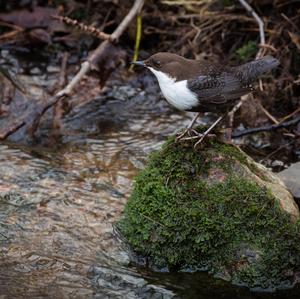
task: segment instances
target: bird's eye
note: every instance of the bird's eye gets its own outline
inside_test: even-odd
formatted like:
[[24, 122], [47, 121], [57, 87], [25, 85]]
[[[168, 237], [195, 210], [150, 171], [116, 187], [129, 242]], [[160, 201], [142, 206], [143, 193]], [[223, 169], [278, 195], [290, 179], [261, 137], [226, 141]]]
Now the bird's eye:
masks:
[[156, 67], [161, 67], [161, 62], [158, 60], [157, 59], [154, 63]]

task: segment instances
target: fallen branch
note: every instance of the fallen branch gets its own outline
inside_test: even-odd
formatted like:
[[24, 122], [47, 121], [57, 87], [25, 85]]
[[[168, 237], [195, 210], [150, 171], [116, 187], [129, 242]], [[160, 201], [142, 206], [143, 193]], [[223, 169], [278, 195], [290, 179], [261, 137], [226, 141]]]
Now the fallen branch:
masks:
[[236, 138], [251, 134], [266, 131], [271, 131], [276, 130], [281, 128], [285, 128], [298, 124], [300, 121], [300, 116], [298, 116], [298, 117], [292, 120], [276, 124], [265, 126], [260, 127], [234, 131], [232, 134], [232, 138]]

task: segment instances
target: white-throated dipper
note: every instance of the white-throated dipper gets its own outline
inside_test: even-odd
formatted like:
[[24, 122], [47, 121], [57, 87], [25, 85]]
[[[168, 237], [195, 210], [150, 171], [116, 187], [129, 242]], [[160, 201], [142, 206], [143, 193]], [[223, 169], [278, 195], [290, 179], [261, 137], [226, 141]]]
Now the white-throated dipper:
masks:
[[[240, 97], [252, 91], [252, 83], [261, 75], [266, 72], [271, 70], [279, 65], [279, 61], [271, 56], [266, 56], [239, 66], [233, 67], [216, 64], [212, 64], [207, 62], [188, 59], [172, 53], [164, 52], [160, 52], [153, 55], [146, 60], [133, 62], [133, 64], [148, 68], [157, 78], [161, 91], [168, 102], [179, 110], [198, 112], [185, 131], [176, 139], [179, 140], [188, 133], [192, 132], [192, 127], [199, 115], [204, 112], [214, 112], [223, 114], [204, 134], [208, 134], [213, 127], [223, 118], [224, 114], [234, 107]], [[200, 138], [203, 139], [203, 133]]]

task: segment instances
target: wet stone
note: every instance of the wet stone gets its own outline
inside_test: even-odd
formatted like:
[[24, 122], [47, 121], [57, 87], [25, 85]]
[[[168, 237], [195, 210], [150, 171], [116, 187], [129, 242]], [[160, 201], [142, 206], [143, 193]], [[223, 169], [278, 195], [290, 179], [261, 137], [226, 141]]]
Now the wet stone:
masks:
[[279, 176], [284, 182], [288, 188], [296, 198], [300, 199], [300, 162], [293, 164], [290, 167], [283, 171], [278, 174]]
[[[122, 273], [120, 270], [116, 271], [102, 267], [96, 267], [96, 266], [91, 269], [91, 274], [93, 277], [94, 286], [96, 287], [96, 298], [102, 299], [105, 298], [136, 298], [167, 299], [176, 298], [175, 294], [171, 291], [161, 287], [150, 284], [144, 279], [140, 277], [131, 275], [133, 273]], [[109, 291], [109, 293], [106, 293], [106, 287]], [[116, 296], [112, 295], [114, 290]]]

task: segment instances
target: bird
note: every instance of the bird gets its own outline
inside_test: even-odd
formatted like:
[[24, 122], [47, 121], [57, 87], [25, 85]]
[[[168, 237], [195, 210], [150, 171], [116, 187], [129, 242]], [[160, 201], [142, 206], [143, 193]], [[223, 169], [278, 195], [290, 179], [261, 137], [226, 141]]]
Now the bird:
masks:
[[279, 65], [279, 61], [270, 55], [265, 56], [259, 59], [237, 66], [230, 66], [185, 58], [174, 53], [164, 52], [158, 52], [147, 59], [131, 62], [135, 65], [144, 67], [150, 70], [156, 77], [162, 93], [169, 104], [182, 111], [198, 112], [197, 113], [184, 132], [175, 139], [179, 141], [188, 134], [191, 136], [196, 131], [192, 129], [198, 117], [205, 112], [212, 112], [218, 114], [222, 114], [204, 134], [198, 134], [200, 139], [194, 146], [198, 145], [237, 103], [241, 96], [245, 95], [253, 91], [253, 82], [261, 75], [275, 68]]

